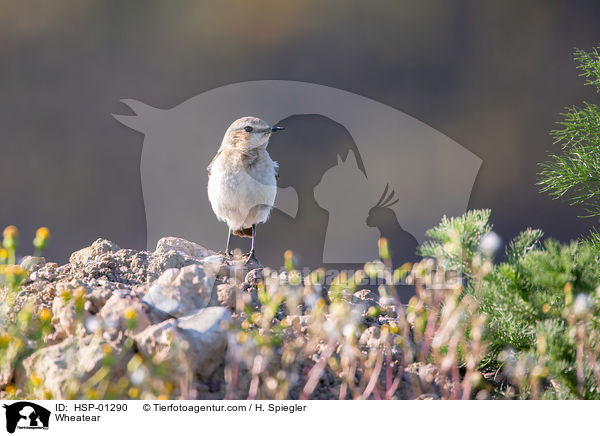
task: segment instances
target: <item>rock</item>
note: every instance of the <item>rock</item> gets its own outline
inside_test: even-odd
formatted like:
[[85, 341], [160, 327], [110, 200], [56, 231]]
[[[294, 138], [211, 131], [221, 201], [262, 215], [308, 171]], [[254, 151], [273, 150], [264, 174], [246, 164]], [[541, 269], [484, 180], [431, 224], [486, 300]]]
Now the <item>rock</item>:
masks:
[[351, 302], [354, 304], [360, 304], [364, 307], [366, 312], [371, 306], [378, 306], [378, 296], [373, 292], [367, 289], [363, 289], [358, 291], [354, 292], [351, 298]]
[[135, 336], [135, 340], [139, 351], [145, 356], [150, 357], [160, 362], [184, 359], [187, 366], [202, 377], [206, 377], [213, 373], [224, 361], [227, 344], [227, 332], [223, 324], [232, 321], [231, 311], [224, 307], [210, 307], [199, 310], [193, 314], [179, 319], [172, 319], [150, 326]]
[[259, 282], [264, 280], [263, 269], [264, 268], [257, 268], [250, 270], [246, 275], [244, 281], [247, 285], [251, 287], [255, 287], [257, 286]]
[[77, 304], [76, 299], [72, 296], [68, 299], [63, 296], [62, 291], [53, 299], [52, 310], [52, 320], [55, 330], [55, 339], [59, 339], [76, 334], [81, 333], [82, 329], [76, 305]]
[[196, 243], [188, 241], [187, 240], [175, 237], [164, 237], [159, 240], [156, 247], [156, 252], [166, 252], [170, 250], [176, 251], [188, 256], [200, 259], [215, 254], [212, 251], [207, 249]]
[[205, 248], [198, 244], [176, 237], [166, 237], [159, 240], [157, 244], [156, 249], [149, 257], [148, 272], [147, 276], [148, 282], [154, 281], [166, 270], [172, 268], [180, 268], [194, 264], [204, 264], [203, 259], [211, 256], [215, 254], [214, 252]]
[[193, 367], [198, 374], [202, 376], [208, 376], [224, 361], [227, 344], [227, 335], [226, 324], [232, 321], [232, 316], [230, 310], [224, 307], [209, 307], [200, 310], [193, 314], [179, 319], [178, 326], [183, 337], [187, 340], [190, 345], [188, 356]]
[[[424, 396], [436, 399], [441, 397], [439, 369], [434, 365], [429, 363], [415, 362], [405, 366], [403, 378], [410, 386], [414, 397], [418, 399], [424, 399]], [[447, 382], [447, 388], [452, 389], [451, 382]]]
[[31, 272], [35, 272], [47, 263], [44, 257], [25, 256], [22, 260], [20, 266], [25, 269]]
[[206, 273], [213, 276], [217, 279], [239, 284], [245, 281], [245, 279], [252, 270], [256, 270], [250, 277], [254, 275], [259, 275], [259, 271], [262, 270], [262, 265], [254, 261], [249, 264], [245, 264], [245, 258], [240, 256], [233, 259], [227, 258], [222, 255], [219, 254], [206, 257], [200, 260], [201, 265], [204, 267]]
[[[245, 263], [245, 267], [248, 271], [250, 270], [263, 268], [263, 266], [261, 262], [258, 259], [254, 258], [249, 263]], [[244, 258], [244, 260], [245, 262], [247, 258]]]
[[112, 295], [112, 290], [102, 287], [96, 287], [92, 292], [88, 294], [86, 303], [84, 307], [86, 311], [95, 314], [99, 312], [108, 300]]
[[12, 381], [14, 374], [15, 368], [18, 363], [19, 356], [21, 351], [21, 347], [17, 345], [15, 341], [10, 341], [6, 347], [3, 353], [3, 362], [0, 368], [0, 387], [4, 388]]
[[23, 361], [23, 371], [17, 371], [17, 386], [24, 389], [28, 387], [29, 383], [35, 379], [40, 380], [40, 385], [34, 394], [34, 398], [44, 398], [42, 390], [46, 390], [51, 394], [53, 399], [66, 399], [77, 393], [78, 386], [99, 370], [102, 365], [103, 358], [109, 353], [117, 356], [116, 363], [111, 369], [111, 377], [117, 379], [124, 374], [126, 364], [134, 353], [130, 350], [123, 350], [112, 344], [106, 343], [93, 334], [83, 337], [71, 337], [60, 343], [40, 349]]
[[364, 330], [360, 337], [359, 342], [362, 345], [366, 346], [370, 348], [377, 348], [380, 344], [379, 332], [380, 332], [379, 328], [375, 327], [376, 326], [371, 326]]
[[112, 242], [104, 239], [97, 239], [92, 245], [75, 252], [70, 257], [70, 263], [75, 265], [82, 266], [94, 260], [101, 255], [108, 253], [120, 251], [120, 247]]
[[30, 280], [34, 281], [38, 280], [53, 281], [56, 279], [57, 275], [56, 268], [55, 264], [51, 263], [47, 263], [42, 265], [35, 269], [30, 276]]
[[152, 282], [159, 278], [165, 271], [174, 268], [179, 269], [191, 263], [186, 261], [186, 257], [181, 253], [174, 250], [170, 250], [165, 252], [161, 251], [152, 253], [149, 259], [147, 278], [148, 282]]
[[179, 317], [189, 314], [198, 309], [205, 307], [209, 304], [211, 297], [211, 293], [214, 279], [206, 275], [202, 267], [195, 264], [178, 269], [172, 268], [165, 271], [156, 282], [152, 285], [142, 300], [158, 313], [162, 314], [165, 319], [170, 316]]
[[241, 294], [242, 290], [238, 285], [230, 284], [222, 284], [217, 286], [217, 296], [218, 304], [229, 308], [234, 311], [236, 307], [237, 296]]
[[189, 349], [189, 345], [181, 335], [177, 327], [177, 321], [174, 319], [170, 319], [157, 324], [149, 326], [144, 330], [135, 336], [137, 347], [141, 354], [147, 357], [156, 359], [157, 363], [172, 359], [178, 349], [185, 351]]
[[101, 319], [106, 330], [117, 330], [121, 331], [128, 330], [130, 326], [130, 322], [135, 323], [134, 333], [140, 332], [146, 328], [151, 324], [144, 305], [138, 300], [134, 298], [126, 298], [120, 295], [116, 294], [108, 299], [98, 314]]

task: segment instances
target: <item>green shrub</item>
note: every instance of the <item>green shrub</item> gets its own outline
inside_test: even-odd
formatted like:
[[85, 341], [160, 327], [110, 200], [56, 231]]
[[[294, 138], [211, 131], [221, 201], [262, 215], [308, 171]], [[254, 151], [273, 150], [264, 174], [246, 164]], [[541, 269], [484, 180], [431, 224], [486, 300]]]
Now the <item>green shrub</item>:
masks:
[[[562, 244], [551, 239], [541, 242], [542, 231], [528, 229], [508, 244], [504, 258], [501, 262], [491, 265], [484, 276], [473, 276], [474, 265], [481, 263], [482, 253], [477, 248], [485, 231], [491, 229], [488, 211], [474, 211], [452, 220], [443, 219], [442, 224], [428, 234], [433, 238], [420, 249], [423, 255], [436, 255], [441, 264], [458, 265], [467, 277], [465, 292], [472, 294], [487, 317], [487, 326], [484, 337], [488, 344], [488, 352], [482, 364], [489, 369], [504, 369], [513, 393], [522, 397], [567, 398], [600, 398], [598, 365], [600, 329], [598, 318], [600, 311], [600, 295], [596, 288], [600, 282], [600, 270], [597, 259], [600, 254], [595, 244], [588, 240]], [[457, 253], [463, 253], [460, 264], [456, 262]], [[447, 241], [462, 241], [458, 247]]]
[[[566, 109], [563, 121], [558, 124], [562, 127], [551, 132], [555, 143], [560, 145], [563, 152], [559, 154], [551, 153], [549, 161], [543, 163], [538, 184], [542, 187], [540, 191], [549, 193], [553, 198], [567, 198], [572, 205], [582, 205], [589, 216], [600, 216], [600, 210], [600, 143], [600, 105], [584, 102], [582, 107], [574, 106]], [[579, 63], [580, 76], [586, 79], [585, 85], [592, 85], [600, 93], [600, 55], [595, 47], [592, 51], [575, 50], [575, 60]]]

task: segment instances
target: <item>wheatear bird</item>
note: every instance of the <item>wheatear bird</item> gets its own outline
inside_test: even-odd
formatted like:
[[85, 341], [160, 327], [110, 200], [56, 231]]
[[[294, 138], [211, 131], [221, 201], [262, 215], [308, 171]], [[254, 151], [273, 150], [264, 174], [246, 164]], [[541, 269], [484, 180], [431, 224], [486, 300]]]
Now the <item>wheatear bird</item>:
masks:
[[226, 132], [218, 152], [208, 167], [208, 197], [214, 212], [218, 219], [227, 223], [229, 228], [225, 255], [230, 256], [229, 247], [231, 233], [243, 237], [252, 237], [252, 245], [246, 263], [256, 259], [255, 248], [256, 224], [267, 221], [274, 204], [277, 188], [276, 182], [278, 166], [271, 158], [266, 150], [271, 134], [284, 129], [281, 127], [273, 127], [259, 118], [247, 116], [234, 121]]

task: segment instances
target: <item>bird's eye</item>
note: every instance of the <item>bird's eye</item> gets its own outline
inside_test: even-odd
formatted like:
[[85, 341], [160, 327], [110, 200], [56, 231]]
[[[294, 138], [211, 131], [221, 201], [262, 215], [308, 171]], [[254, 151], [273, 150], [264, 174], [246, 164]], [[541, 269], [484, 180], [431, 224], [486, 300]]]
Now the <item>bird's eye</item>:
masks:
[[247, 126], [243, 129], [247, 132], [252, 132], [253, 130], [254, 129], [250, 126]]

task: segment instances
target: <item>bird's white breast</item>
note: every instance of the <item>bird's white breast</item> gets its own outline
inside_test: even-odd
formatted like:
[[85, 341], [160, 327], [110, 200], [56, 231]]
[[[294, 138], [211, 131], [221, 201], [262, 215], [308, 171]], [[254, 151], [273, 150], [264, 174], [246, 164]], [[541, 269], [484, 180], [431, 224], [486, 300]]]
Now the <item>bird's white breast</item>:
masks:
[[227, 155], [223, 154], [216, 158], [211, 167], [211, 172], [208, 185], [208, 196], [216, 216], [222, 221], [226, 221], [230, 228], [234, 229], [247, 228], [254, 224], [266, 221], [273, 206], [276, 195], [276, 163], [272, 161], [268, 154], [264, 150], [250, 166], [245, 166], [241, 160], [230, 159]]

